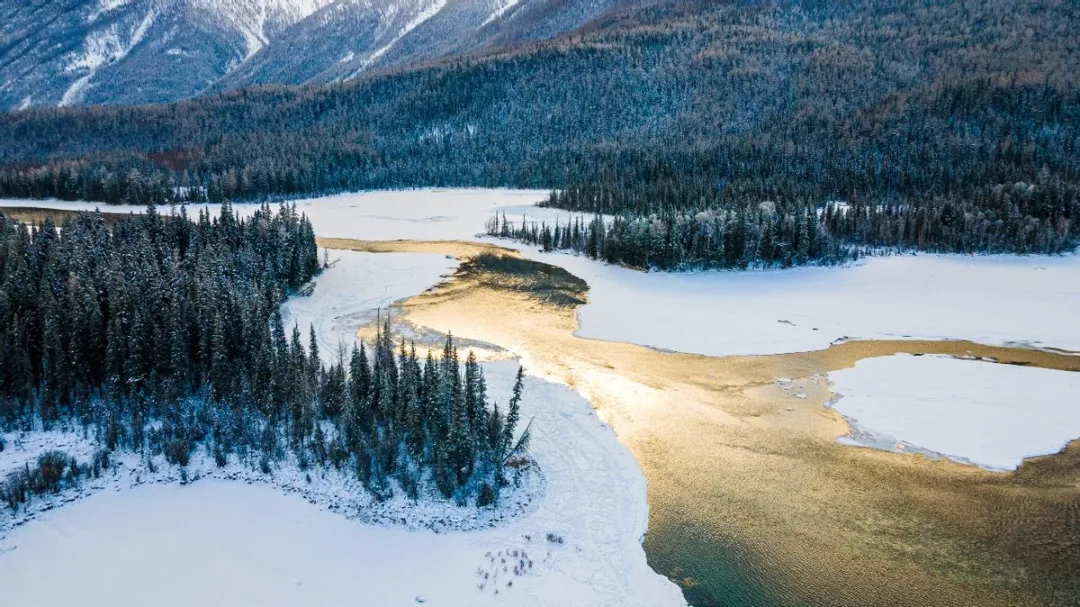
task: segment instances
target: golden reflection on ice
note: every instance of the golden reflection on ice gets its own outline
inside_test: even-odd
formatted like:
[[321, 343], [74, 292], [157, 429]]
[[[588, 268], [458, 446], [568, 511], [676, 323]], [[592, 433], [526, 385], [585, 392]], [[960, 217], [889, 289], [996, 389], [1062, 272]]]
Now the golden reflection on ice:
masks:
[[[567, 384], [586, 396], [638, 459], [648, 482], [650, 519], [646, 548], [652, 566], [680, 583], [694, 605], [1014, 605], [1075, 604], [1080, 593], [1080, 442], [1075, 441], [1059, 455], [1028, 460], [1013, 474], [990, 473], [954, 462], [838, 445], [835, 440], [850, 430], [841, 415], [823, 406], [830, 396], [824, 373], [851, 366], [862, 358], [905, 352], [991, 357], [1000, 362], [1079, 371], [1080, 357], [1041, 351], [993, 347], [966, 342], [872, 341], [843, 343], [822, 351], [771, 356], [717, 358], [662, 352], [634, 345], [576, 338], [576, 308], [587, 295], [587, 285], [560, 269], [516, 258], [509, 252], [475, 243], [374, 243], [334, 240], [319, 245], [374, 251], [420, 251], [452, 254], [466, 261], [453, 279], [398, 306], [395, 325], [420, 346], [437, 348], [445, 331], [472, 342], [479, 356], [518, 356], [531, 373]], [[793, 379], [804, 399], [776, 384], [780, 377]], [[360, 332], [368, 340], [375, 330], [371, 325]]]

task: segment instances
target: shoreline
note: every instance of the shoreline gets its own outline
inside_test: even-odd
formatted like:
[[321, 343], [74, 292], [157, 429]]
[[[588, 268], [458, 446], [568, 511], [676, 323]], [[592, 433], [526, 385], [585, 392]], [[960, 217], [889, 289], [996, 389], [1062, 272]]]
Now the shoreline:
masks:
[[[521, 419], [536, 419], [531, 453], [538, 466], [522, 488], [509, 494], [511, 509], [499, 509], [496, 521], [461, 508], [461, 514], [476, 523], [459, 533], [439, 533], [457, 530], [454, 525], [440, 527], [418, 526], [435, 531], [426, 542], [432, 554], [446, 553], [450, 563], [431, 572], [433, 579], [448, 579], [439, 571], [456, 569], [502, 547], [543, 548], [545, 533], [560, 539], [538, 563], [536, 573], [514, 579], [513, 595], [530, 604], [637, 605], [644, 607], [686, 604], [677, 586], [649, 569], [641, 542], [647, 522], [646, 480], [632, 453], [617, 440], [612, 429], [598, 420], [592, 405], [568, 387], [529, 376], [526, 380]], [[79, 492], [77, 501], [65, 494], [27, 516], [36, 524], [16, 526], [19, 545], [32, 545], [36, 534], [83, 512], [96, 497], [125, 487], [122, 479]], [[320, 290], [317, 282], [340, 279], [317, 277], [314, 293], [334, 300], [321, 302], [307, 299], [303, 302], [321, 309], [317, 329], [323, 341], [337, 334], [332, 321], [355, 312], [356, 304], [340, 305], [334, 288]], [[470, 605], [501, 598], [466, 578], [423, 594], [427, 597], [454, 596], [453, 604]], [[513, 360], [482, 363], [492, 396], [505, 404], [518, 362]], [[357, 268], [383, 264], [369, 261], [365, 264], [344, 263], [334, 267], [348, 284], [357, 284]], [[118, 469], [130, 486], [147, 484], [135, 463]], [[180, 480], [178, 468], [161, 465], [163, 486], [173, 486]], [[305, 487], [303, 472], [296, 472], [284, 486], [270, 478], [276, 490]], [[364, 520], [367, 512], [361, 504], [349, 518], [362, 520], [361, 527], [386, 528], [379, 520]], [[195, 470], [205, 467], [212, 473], [201, 476], [233, 478], [234, 471], [220, 472], [210, 463], [188, 467]], [[306, 495], [306, 499], [329, 511], [342, 511], [342, 507]], [[359, 491], [369, 503], [371, 496], [354, 487], [336, 496], [342, 502], [349, 502], [350, 491]], [[410, 515], [409, 506], [393, 503], [388, 509]], [[435, 269], [456, 264], [431, 256]], [[262, 484], [237, 472], [234, 481]], [[405, 290], [417, 293], [424, 289], [415, 284]], [[380, 281], [366, 281], [381, 290]], [[386, 519], [398, 527], [393, 515]], [[402, 561], [402, 570], [413, 566]], [[436, 503], [436, 511], [447, 510]], [[19, 551], [7, 558], [19, 558]]]
[[[1017, 582], [1014, 568], [1033, 553], [1009, 554], [1014, 519], [1003, 534], [986, 536], [972, 513], [957, 521], [935, 510], [935, 504], [974, 500], [994, 520], [1010, 519], [1009, 512], [994, 514], [1000, 492], [1039, 491], [1034, 486], [1055, 485], [1063, 472], [1053, 463], [1071, 459], [1076, 441], [1057, 455], [1029, 460], [1015, 473], [1001, 475], [953, 462], [843, 446], [834, 441], [851, 430], [841, 415], [824, 407], [829, 391], [820, 385], [803, 400], [782, 393], [774, 383], [779, 377], [804, 378], [850, 366], [862, 358], [900, 352], [992, 357], [998, 362], [1077, 370], [1080, 362], [1075, 356], [954, 340], [847, 341], [822, 350], [790, 354], [717, 357], [661, 352], [648, 347], [577, 337], [575, 306], [553, 308], [523, 292], [498, 288], [497, 280], [460, 272], [437, 288], [399, 304], [400, 316], [421, 327], [468, 326], [454, 334], [494, 344], [522, 357], [547, 378], [565, 383], [587, 397], [636, 456], [649, 482], [650, 526], [645, 545], [656, 569], [681, 581], [692, 604], [712, 605], [696, 577], [672, 569], [667, 555], [682, 532], [670, 536], [671, 525], [685, 526], [683, 513], [709, 509], [678, 488], [684, 479], [696, 484], [709, 476], [689, 471], [711, 461], [737, 477], [756, 478], [776, 456], [806, 472], [779, 475], [763, 496], [778, 490], [788, 498], [803, 495], [803, 480], [818, 479], [826, 469], [831, 476], [853, 474], [882, 489], [870, 506], [842, 497], [857, 489], [842, 482], [808, 485], [818, 495], [795, 516], [776, 509], [778, 497], [736, 508], [720, 507], [730, 520], [709, 512], [703, 521], [759, 557], [737, 557], [770, 562], [768, 569], [789, 581], [767, 581], [795, 594], [763, 597], [788, 605], [828, 595], [833, 604], [879, 604], [904, 598], [962, 605], [973, 601], [1003, 605], [1002, 596], [1012, 596], [1013, 603], [1034, 603], [1035, 580]], [[858, 530], [864, 517], [880, 518], [896, 503], [906, 503], [907, 516], [886, 515], [885, 526], [868, 534]], [[898, 485], [939, 487], [939, 499], [926, 500], [894, 493]], [[1055, 525], [1052, 514], [1018, 526], [1043, 538]], [[731, 480], [719, 482], [728, 493], [761, 492], [762, 484]], [[914, 515], [916, 520], [936, 521], [930, 529], [905, 531], [901, 521]], [[877, 576], [852, 576], [847, 572], [856, 562], [879, 572]], [[823, 538], [798, 545], [790, 541], [816, 527], [824, 528], [810, 536]], [[703, 432], [726, 444], [713, 449], [697, 438]], [[689, 436], [672, 427], [676, 422], [689, 427], [710, 426]], [[995, 548], [980, 555], [969, 547], [989, 540]], [[897, 541], [910, 546], [906, 555], [885, 547]], [[1055, 512], [1054, 497], [1042, 496], [1048, 513]], [[748, 512], [775, 513], [747, 521]], [[408, 251], [409, 243], [398, 242], [389, 248]], [[822, 526], [821, 512], [836, 519]], [[837, 546], [836, 536], [851, 536]], [[799, 556], [813, 544], [816, 552]], [[894, 595], [903, 586], [913, 592]], [[941, 545], [954, 545], [940, 554]]]
[[[1046, 597], [1069, 596], [1069, 577], [1061, 568], [1077, 547], [1070, 545], [1062, 517], [1075, 496], [1056, 488], [1079, 483], [1074, 462], [1080, 462], [1080, 443], [1073, 440], [1058, 454], [1029, 459], [1013, 473], [991, 474], [968, 465], [841, 445], [835, 439], [852, 430], [842, 415], [823, 406], [831, 392], [819, 383], [801, 399], [784, 393], [774, 383], [780, 377], [807, 379], [875, 355], [902, 353], [988, 357], [1000, 363], [1076, 370], [1080, 363], [1076, 354], [955, 340], [919, 339], [857, 340], [847, 336], [825, 348], [785, 353], [712, 356], [582, 336], [582, 310], [597, 286], [574, 275], [572, 267], [551, 266], [546, 256], [527, 249], [520, 253], [475, 240], [360, 240], [319, 238], [319, 244], [375, 252], [410, 251], [469, 257], [486, 250], [517, 259], [523, 264], [508, 283], [506, 270], [457, 273], [423, 293], [393, 304], [403, 318], [435, 333], [452, 326], [456, 335], [519, 356], [532, 373], [564, 385], [588, 399], [634, 459], [648, 490], [646, 549], [653, 568], [676, 580], [699, 607], [720, 602], [859, 605], [917, 601], [945, 604], [1036, 604]], [[719, 579], [729, 570], [748, 579]], [[530, 263], [549, 268], [534, 276]], [[718, 587], [731, 591], [731, 596], [713, 594]]]

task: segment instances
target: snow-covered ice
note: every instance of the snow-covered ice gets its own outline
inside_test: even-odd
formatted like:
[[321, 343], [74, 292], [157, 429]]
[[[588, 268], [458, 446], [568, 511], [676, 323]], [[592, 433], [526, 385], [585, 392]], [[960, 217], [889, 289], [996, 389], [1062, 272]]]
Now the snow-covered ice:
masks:
[[[297, 496], [285, 495], [270, 487], [207, 479], [189, 486], [152, 485], [122, 492], [102, 493], [50, 514], [49, 518], [16, 531], [8, 540], [16, 548], [0, 553], [0, 586], [4, 587], [5, 605], [209, 605], [286, 605], [409, 604], [415, 595], [468, 578], [468, 562], [438, 563], [446, 553], [424, 545], [428, 535], [362, 525], [316, 508]], [[49, 572], [65, 571], [62, 582], [43, 583]], [[413, 561], [416, 576], [399, 566], [404, 560]]]
[[896, 355], [859, 360], [853, 368], [833, 372], [828, 375], [839, 398], [831, 404], [851, 422], [855, 433], [844, 442], [867, 446], [894, 448], [899, 441], [910, 447], [996, 470], [1013, 470], [1027, 457], [1056, 453], [1068, 442], [1080, 436], [1080, 373], [1009, 365], [939, 356]]
[[357, 328], [375, 318], [379, 308], [385, 309], [395, 301], [419, 294], [456, 270], [458, 262], [442, 255], [417, 253], [367, 253], [342, 250], [329, 250], [328, 254], [331, 266], [316, 278], [311, 295], [290, 298], [281, 309], [287, 333], [297, 324], [301, 332], [302, 341], [306, 346], [310, 326], [314, 326], [322, 360], [327, 363], [336, 361], [339, 344], [345, 347], [346, 358], [354, 343], [358, 343], [356, 336]]
[[641, 272], [563, 253], [542, 253], [528, 246], [521, 250], [528, 257], [564, 268], [589, 283], [588, 303], [579, 309], [579, 337], [635, 343], [668, 350], [714, 356], [771, 354], [820, 350], [841, 339], [960, 339], [989, 344], [1035, 346], [1080, 351], [1080, 322], [1075, 321], [1080, 305], [1080, 255], [1052, 257], [1003, 255], [997, 256], [907, 255], [869, 258], [849, 266], [739, 272], [719, 271], [688, 273]]
[[[362, 192], [290, 201], [311, 220], [316, 233], [320, 237], [372, 240], [468, 240], [484, 231], [486, 221], [497, 212], [505, 212], [508, 219], [520, 224], [523, 216], [528, 219], [553, 222], [560, 219], [565, 223], [572, 214], [565, 211], [535, 207], [536, 203], [546, 198], [549, 192], [536, 190], [470, 189], [417, 189]], [[75, 211], [90, 211], [97, 209], [109, 213], [140, 213], [143, 207], [128, 205], [111, 205], [93, 202], [21, 199], [0, 199], [0, 207], [42, 208]], [[195, 218], [201, 209], [207, 209], [213, 217], [219, 213], [220, 204], [192, 204], [187, 206], [189, 215]], [[234, 204], [234, 210], [240, 217], [251, 213], [259, 206], [252, 204]]]
[[485, 230], [485, 223], [497, 212], [506, 214], [508, 220], [520, 223], [523, 216], [531, 220], [554, 222], [560, 219], [565, 223], [570, 215], [565, 211], [535, 207], [535, 203], [547, 198], [548, 192], [536, 190], [402, 190], [356, 193], [297, 201], [297, 208], [309, 217], [318, 236], [370, 240], [470, 240]]
[[[534, 419], [531, 452], [545, 478], [544, 492], [530, 511], [491, 529], [442, 533], [362, 524], [266, 485], [205, 479], [189, 484], [144, 485], [119, 491], [102, 491], [74, 503], [41, 514], [0, 541], [0, 586], [6, 607], [65, 605], [322, 605], [407, 605], [420, 596], [432, 605], [590, 605], [655, 607], [686, 604], [677, 586], [650, 570], [640, 543], [647, 521], [644, 479], [631, 453], [621, 446], [584, 399], [565, 386], [526, 377], [521, 419]], [[509, 395], [517, 363], [501, 362], [484, 364], [491, 395], [503, 403]], [[41, 583], [45, 571], [63, 572], [63, 583]], [[514, 575], [514, 563], [532, 560], [524, 575]], [[547, 535], [562, 537], [562, 543], [549, 542]]]
[[[579, 336], [634, 343], [668, 350], [716, 356], [782, 353], [819, 350], [840, 339], [964, 339], [988, 344], [1025, 345], [1080, 351], [1080, 324], [1074, 321], [1074, 311], [1080, 308], [1080, 256], [1015, 256], [903, 255], [868, 258], [849, 266], [764, 270], [744, 272], [718, 271], [687, 273], [640, 272], [565, 253], [545, 253], [512, 241], [479, 236], [479, 240], [520, 248], [525, 256], [564, 268], [589, 283], [589, 302], [579, 310]], [[309, 215], [318, 236], [378, 240], [463, 240], [477, 238], [487, 220], [497, 211], [516, 224], [523, 220], [567, 223], [576, 214], [532, 206], [548, 194], [537, 190], [444, 190], [432, 189], [366, 192], [295, 201], [299, 210]], [[37, 200], [1, 200], [0, 206], [14, 206], [132, 212], [132, 206]], [[238, 214], [251, 213], [252, 205], [236, 205]], [[216, 213], [216, 205], [201, 205]], [[189, 207], [194, 216], [200, 206]]]

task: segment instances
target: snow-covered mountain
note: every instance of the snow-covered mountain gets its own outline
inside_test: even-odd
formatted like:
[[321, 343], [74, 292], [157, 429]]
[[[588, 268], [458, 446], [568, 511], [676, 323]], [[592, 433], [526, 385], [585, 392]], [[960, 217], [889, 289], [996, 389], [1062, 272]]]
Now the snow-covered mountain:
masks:
[[110, 103], [140, 103], [172, 100], [193, 95], [207, 88], [265, 47], [275, 37], [331, 0], [0, 0], [0, 107]]
[[0, 109], [58, 105], [164, 102], [256, 83], [332, 82], [357, 77], [366, 71], [474, 50], [497, 44], [549, 37], [573, 29], [617, 4], [619, 0], [0, 0]]

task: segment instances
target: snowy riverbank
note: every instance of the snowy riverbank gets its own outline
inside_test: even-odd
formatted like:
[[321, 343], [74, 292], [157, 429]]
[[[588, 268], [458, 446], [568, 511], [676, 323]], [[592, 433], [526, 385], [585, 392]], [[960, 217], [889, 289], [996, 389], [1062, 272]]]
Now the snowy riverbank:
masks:
[[1080, 351], [1080, 324], [1074, 321], [1080, 305], [1080, 256], [1015, 256], [903, 255], [867, 258], [849, 266], [747, 271], [716, 271], [692, 273], [641, 272], [593, 261], [584, 257], [522, 248], [524, 256], [563, 268], [589, 283], [589, 302], [578, 311], [580, 337], [627, 342], [675, 351], [713, 356], [774, 354], [820, 350], [842, 339], [941, 339], [966, 340], [992, 345], [1022, 346]]
[[[846, 267], [686, 274], [643, 273], [566, 254], [548, 253], [479, 235], [492, 213], [505, 210], [510, 221], [522, 215], [545, 220], [563, 212], [530, 208], [544, 192], [419, 190], [354, 194], [296, 202], [312, 220], [318, 236], [372, 240], [479, 240], [521, 248], [524, 256], [564, 268], [589, 283], [588, 303], [578, 310], [578, 336], [706, 355], [765, 354], [818, 350], [845, 339], [966, 339], [983, 343], [1080, 350], [1080, 325], [1073, 321], [1080, 304], [1080, 257], [959, 256], [911, 255], [867, 259]], [[524, 419], [535, 416], [533, 452], [543, 476], [542, 493], [520, 514], [492, 529], [442, 534], [360, 525], [353, 531], [340, 531], [315, 507], [302, 516], [282, 502], [269, 520], [252, 519], [257, 528], [230, 535], [213, 526], [195, 532], [197, 536], [222, 535], [210, 549], [229, 552], [265, 568], [239, 577], [295, 578], [299, 591], [270, 584], [287, 603], [330, 601], [358, 586], [378, 604], [405, 604], [420, 595], [433, 604], [483, 604], [497, 600], [530, 605], [658, 605], [683, 603], [678, 587], [649, 570], [640, 541], [647, 523], [644, 480], [637, 462], [596, 417], [589, 403], [568, 388], [530, 378], [525, 389]], [[895, 448], [895, 441], [990, 467], [1014, 468], [1017, 457], [1053, 450], [1040, 417], [1016, 406], [1023, 395], [1010, 391], [1009, 417], [984, 416], [978, 395], [956, 390], [967, 374], [930, 373], [948, 380], [925, 395], [904, 392], [911, 374], [892, 367], [865, 392], [864, 408], [857, 411], [858, 391], [839, 383], [837, 409], [855, 419], [856, 437], [875, 447]], [[327, 272], [310, 297], [288, 303], [286, 323], [315, 324], [323, 357], [353, 338], [349, 331], [388, 302], [422, 291], [457, 266], [454, 260], [417, 254], [330, 254], [343, 260]], [[355, 580], [315, 575], [283, 557], [252, 552], [244, 534], [293, 523], [348, 540], [349, 551], [324, 548], [355, 570], [367, 567], [379, 574]], [[8, 538], [39, 555], [66, 551], [93, 560], [93, 537], [77, 533], [95, 516], [78, 510], [104, 499], [121, 514], [103, 519], [104, 528], [124, 522], [123, 492], [100, 494], [42, 516]], [[1007, 421], [1015, 435], [1038, 434], [1038, 444], [1002, 439], [987, 454], [963, 444], [964, 427], [979, 417]], [[495, 596], [492, 582], [507, 549], [546, 555], [526, 576], [517, 576]], [[504, 403], [514, 365], [506, 362], [486, 365], [492, 396]], [[210, 488], [199, 500], [227, 500], [223, 513], [269, 498], [240, 496]], [[146, 499], [164, 511], [186, 509], [172, 505], [179, 488], [154, 488]], [[919, 421], [906, 401], [919, 400], [936, 408]], [[0, 586], [9, 587], [4, 568], [14, 552], [0, 554]], [[1044, 415], [1056, 414], [1071, 400], [1058, 397]], [[225, 585], [223, 596], [236, 602], [240, 587]], [[176, 600], [200, 603], [198, 588]], [[1027, 378], [1012, 388], [1039, 386]], [[53, 204], [29, 200], [24, 206], [44, 207]], [[399, 554], [385, 543], [411, 547]], [[987, 386], [998, 386], [1001, 378], [985, 378]], [[539, 541], [550, 533], [564, 542]], [[372, 550], [351, 550], [356, 543], [372, 546]]]
[[850, 421], [854, 434], [841, 438], [845, 443], [902, 451], [923, 451], [996, 470], [1014, 470], [1024, 458], [1055, 453], [1080, 434], [1080, 407], [1069, 406], [1080, 392], [1080, 373], [999, 364], [940, 356], [897, 355], [859, 360], [854, 367], [827, 374], [838, 397], [830, 404]]
[[306, 344], [309, 328], [314, 326], [322, 360], [327, 363], [337, 362], [338, 346], [344, 346], [346, 359], [354, 344], [359, 344], [356, 334], [358, 327], [376, 318], [379, 309], [384, 312], [394, 302], [421, 293], [455, 271], [458, 265], [457, 261], [441, 255], [417, 253], [367, 253], [329, 249], [327, 253], [331, 265], [316, 279], [309, 295], [290, 298], [282, 307], [282, 319], [287, 332], [297, 325]]
[[[567, 212], [554, 209], [541, 209], [533, 205], [547, 197], [548, 192], [543, 190], [477, 189], [435, 189], [371, 191], [287, 201], [309, 217], [319, 237], [376, 240], [411, 239], [416, 240], [467, 240], [483, 230], [485, 222], [497, 212], [506, 214], [509, 219], [520, 221], [522, 216], [551, 221], [569, 216]], [[0, 207], [54, 209], [68, 211], [92, 211], [96, 209], [104, 213], [141, 213], [145, 207], [77, 201], [22, 199], [0, 199]], [[188, 215], [196, 219], [200, 210], [207, 210], [213, 218], [220, 213], [220, 204], [202, 203], [187, 205]], [[232, 206], [236, 215], [245, 216], [253, 212], [260, 205], [249, 203], [237, 203]], [[167, 213], [168, 207], [160, 207], [160, 212]]]
[[[13, 530], [0, 544], [0, 587], [5, 588], [5, 605], [68, 605], [77, 597], [80, 604], [136, 605], [232, 604], [251, 602], [253, 595], [266, 598], [258, 604], [351, 604], [359, 595], [372, 604], [399, 605], [412, 603], [418, 595], [436, 605], [631, 605], [652, 606], [685, 604], [678, 587], [650, 570], [640, 543], [647, 521], [644, 479], [632, 456], [596, 416], [587, 402], [567, 387], [527, 377], [522, 407], [523, 419], [534, 419], [532, 453], [543, 477], [542, 490], [514, 491], [509, 498], [528, 497], [514, 517], [481, 530], [465, 521], [432, 529], [403, 527], [397, 519], [438, 512], [444, 520], [467, 512], [450, 506], [373, 505], [386, 515], [375, 519], [357, 500], [364, 490], [314, 478], [313, 485], [341, 488], [329, 496], [288, 487], [306, 487], [305, 477], [283, 470], [282, 482], [247, 484], [248, 472], [225, 471], [180, 488], [178, 469], [164, 470], [159, 480], [143, 473], [138, 481], [174, 481], [133, 487], [132, 472], [71, 504], [37, 513], [36, 520]], [[505, 403], [512, 385], [515, 362], [485, 364], [491, 396]], [[41, 586], [33, 573], [56, 568], [77, 572], [78, 582]], [[515, 576], [514, 563], [531, 560], [532, 566]], [[116, 571], [134, 582], [117, 586]], [[222, 567], [236, 575], [221, 575]]]
[[[235, 464], [219, 470], [204, 453], [195, 455], [186, 475], [199, 481], [181, 486], [180, 469], [159, 462], [157, 473], [147, 473], [144, 462], [119, 459], [116, 473], [33, 506], [32, 520], [13, 529], [0, 541], [0, 579], [5, 605], [144, 605], [231, 604], [257, 602], [261, 604], [351, 604], [359, 597], [375, 605], [415, 604], [417, 597], [435, 605], [640, 605], [644, 607], [686, 604], [677, 585], [649, 569], [641, 543], [648, 521], [644, 478], [635, 460], [583, 398], [568, 387], [526, 377], [522, 420], [533, 420], [530, 453], [538, 466], [497, 510], [464, 509], [426, 499], [416, 506], [397, 498], [378, 504], [345, 473], [307, 474], [287, 463], [268, 476]], [[321, 351], [328, 352], [378, 306], [425, 290], [457, 263], [439, 256], [411, 254], [367, 254], [330, 251], [331, 260], [340, 260], [317, 280], [311, 296], [294, 298], [287, 305], [287, 322], [314, 323]], [[518, 365], [506, 361], [484, 364], [490, 397], [506, 404]], [[3, 460], [16, 467], [54, 444], [50, 437], [27, 441], [8, 436]], [[68, 583], [42, 586], [36, 573], [57, 568], [78, 572]], [[93, 446], [68, 433], [68, 446], [92, 453]]]
[[[632, 343], [668, 350], [713, 356], [788, 353], [823, 349], [841, 339], [946, 339], [1080, 351], [1080, 323], [1074, 322], [1075, 310], [1080, 309], [1080, 255], [1046, 256], [988, 255], [901, 255], [867, 258], [849, 266], [746, 271], [716, 271], [689, 273], [641, 272], [566, 253], [544, 253], [516, 242], [482, 236], [485, 222], [496, 212], [505, 212], [509, 220], [568, 221], [574, 213], [532, 206], [548, 194], [538, 190], [444, 190], [432, 189], [358, 193], [295, 201], [298, 209], [310, 217], [318, 236], [370, 240], [478, 240], [520, 249], [526, 257], [563, 268], [590, 284], [588, 303], [579, 310], [578, 336]], [[0, 207], [9, 206], [139, 212], [135, 207], [77, 202], [0, 199]], [[251, 205], [236, 205], [238, 215], [249, 212]], [[202, 205], [217, 213], [216, 205]]]

